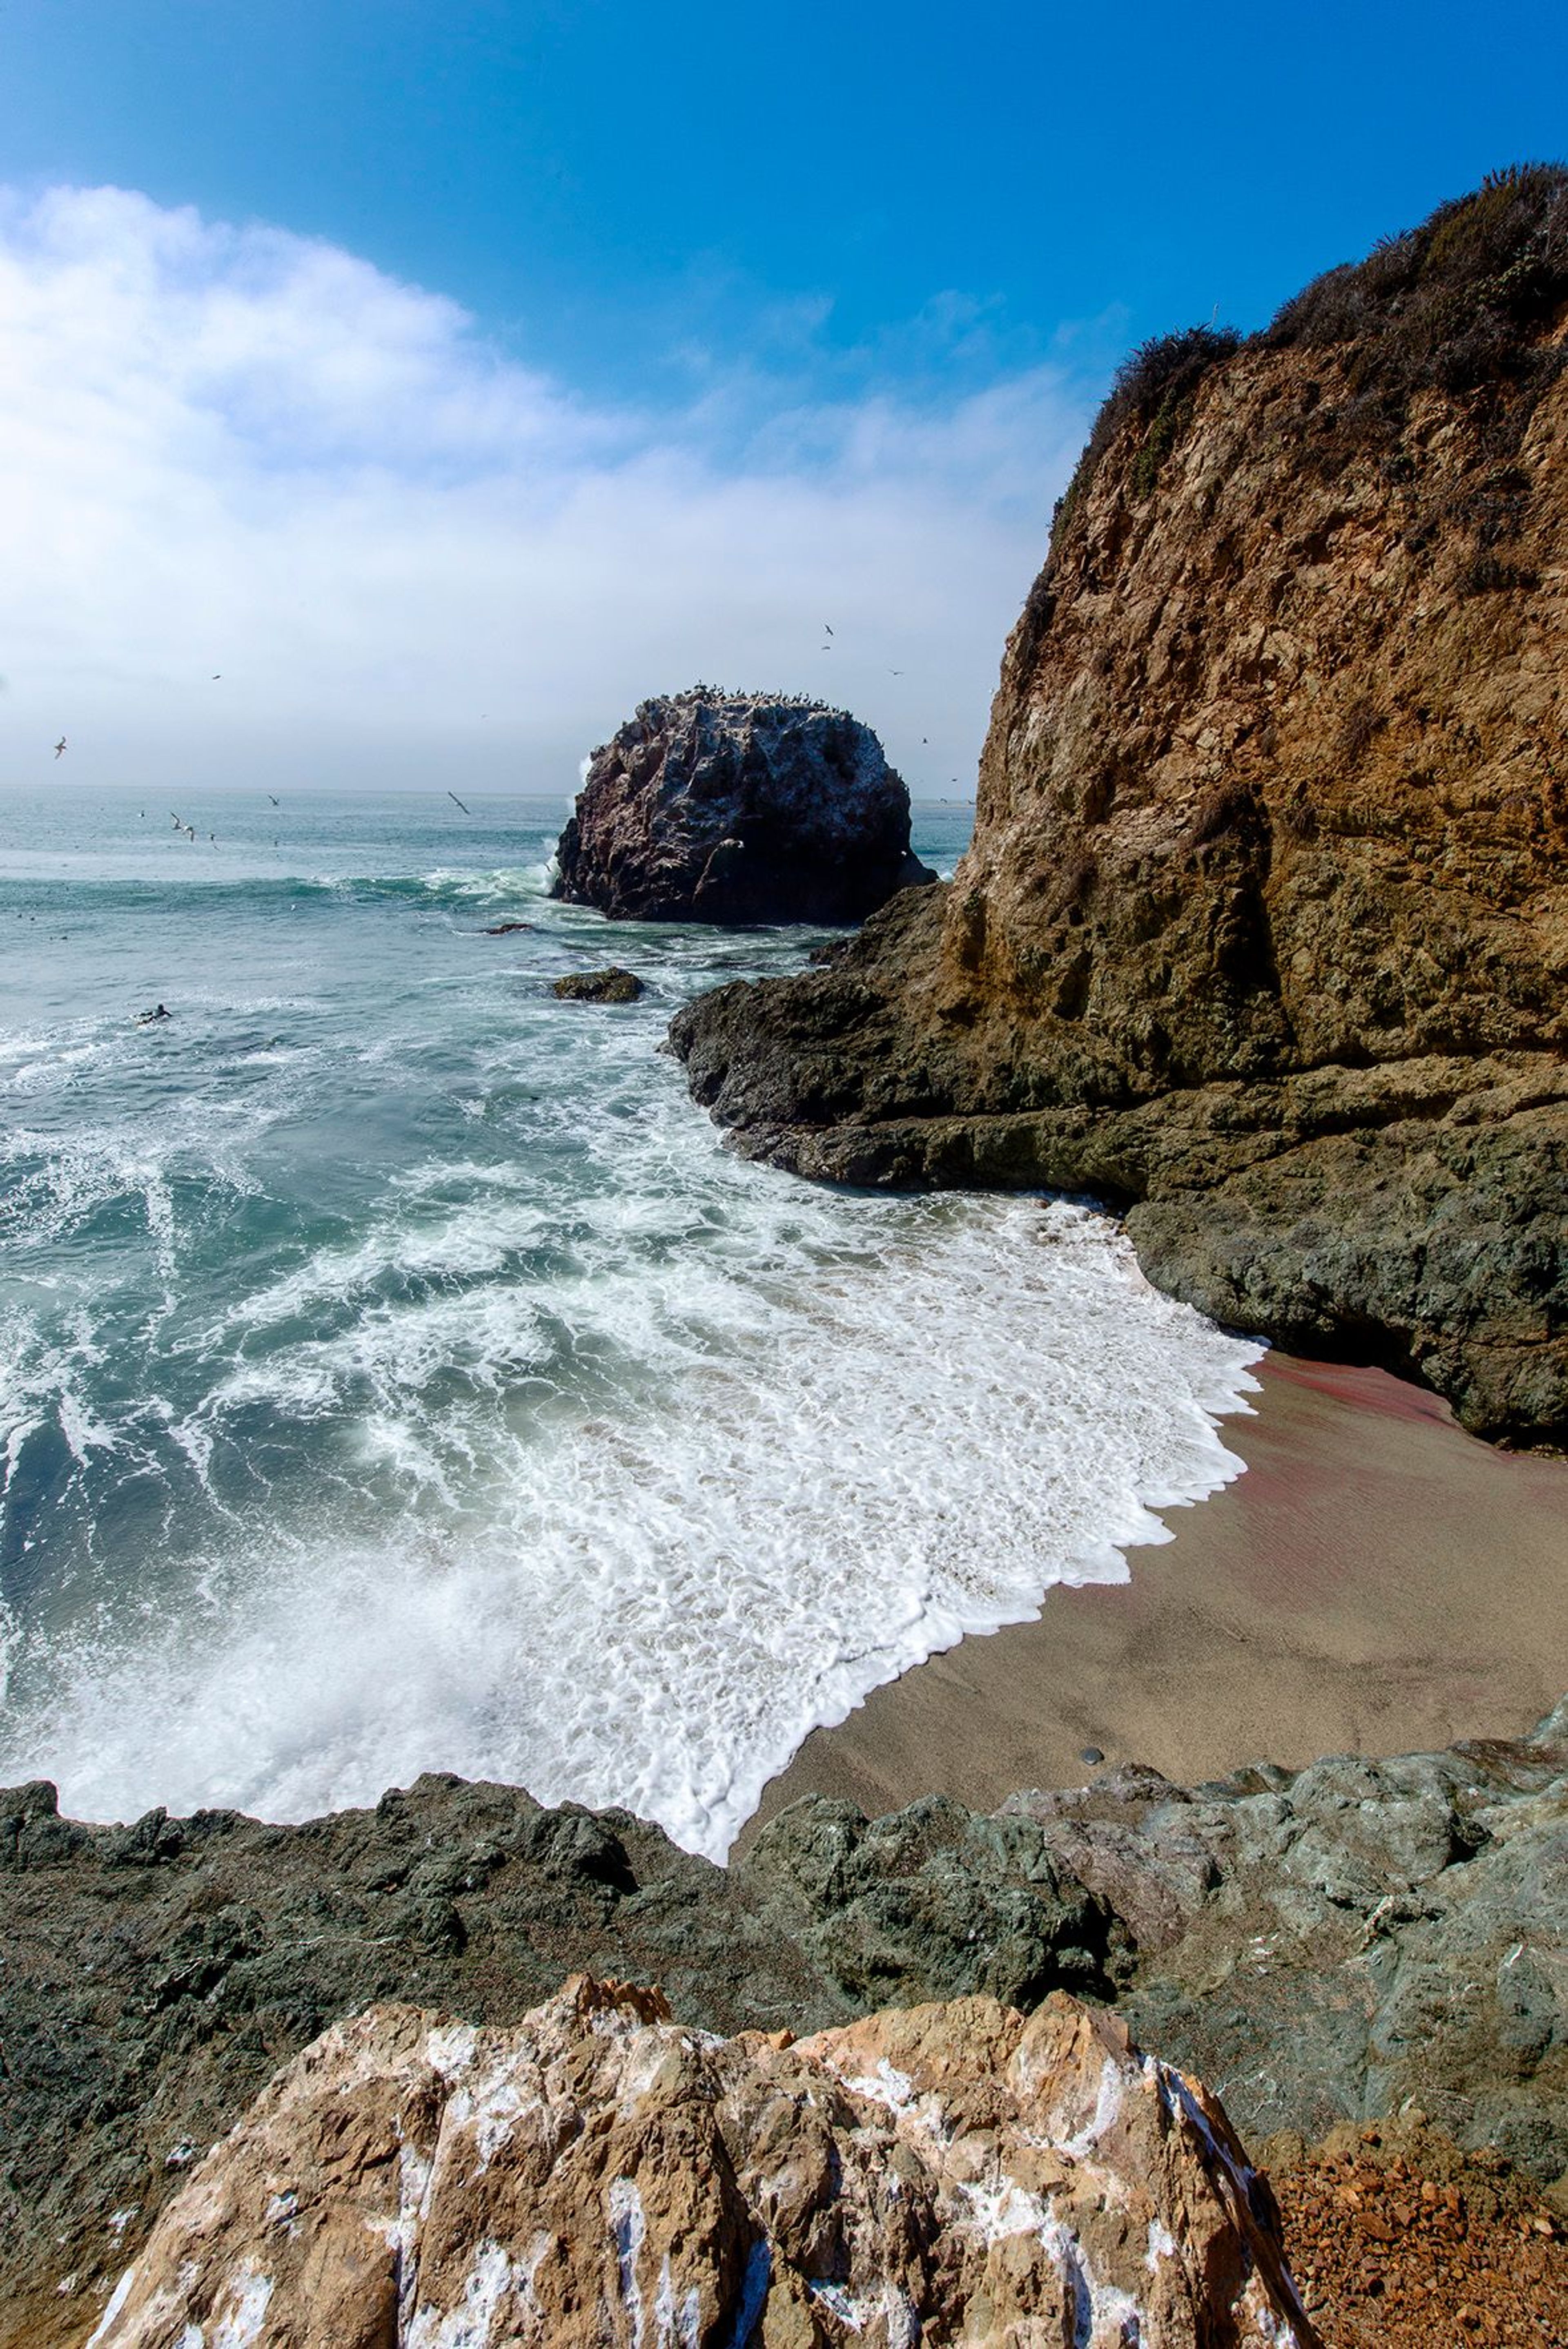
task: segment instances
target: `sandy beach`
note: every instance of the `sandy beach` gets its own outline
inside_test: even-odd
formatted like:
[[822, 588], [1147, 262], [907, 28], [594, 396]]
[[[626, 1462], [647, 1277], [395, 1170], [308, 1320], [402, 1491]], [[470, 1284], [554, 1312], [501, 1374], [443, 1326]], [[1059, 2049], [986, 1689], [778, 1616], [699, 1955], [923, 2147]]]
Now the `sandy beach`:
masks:
[[963, 1642], [877, 1692], [840, 1726], [815, 1732], [768, 1789], [739, 1847], [776, 1812], [808, 1792], [846, 1797], [876, 1814], [937, 1789], [986, 1808], [1016, 1788], [1083, 1783], [1085, 1749], [1100, 1748], [1109, 1764], [1139, 1759], [1187, 1784], [1262, 1757], [1295, 1766], [1329, 1751], [1387, 1754], [1443, 1746], [1460, 1736], [1520, 1734], [1568, 1691], [1568, 1461], [1501, 1453], [1463, 1433], [1439, 1399], [1379, 1371], [1304, 1361], [1275, 1351], [1263, 1361], [1253, 1415], [1226, 1420], [1222, 1438], [1247, 1471], [1208, 1502], [1165, 1513], [1173, 1538], [1130, 1552], [1127, 1584], [1050, 1589], [1036, 1620]]

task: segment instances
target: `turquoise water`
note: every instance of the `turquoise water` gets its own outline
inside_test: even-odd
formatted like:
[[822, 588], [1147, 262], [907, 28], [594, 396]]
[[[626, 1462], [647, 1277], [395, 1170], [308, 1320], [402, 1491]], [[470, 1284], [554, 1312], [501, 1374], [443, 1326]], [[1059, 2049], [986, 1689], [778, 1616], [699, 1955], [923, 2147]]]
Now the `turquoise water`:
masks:
[[[1238, 1403], [1252, 1350], [1146, 1289], [1112, 1230], [1082, 1211], [1030, 1201], [870, 1199], [816, 1190], [730, 1155], [659, 1047], [673, 1009], [702, 987], [799, 965], [820, 933], [613, 925], [544, 894], [563, 800], [475, 800], [468, 816], [443, 797], [211, 793], [179, 811], [66, 787], [0, 802], [0, 1781], [45, 1772], [86, 1816], [227, 1802], [279, 1818], [366, 1799], [429, 1766], [518, 1780], [545, 1799], [624, 1800], [718, 1855], [801, 1735], [934, 1647], [1030, 1612], [1051, 1580], [1119, 1574], [1118, 1546], [1158, 1532], [1149, 1509], [1206, 1492], [1233, 1471], [1212, 1422]], [[625, 1009], [557, 1002], [551, 979], [613, 958], [639, 971], [649, 991]], [[916, 850], [948, 871], [965, 843], [967, 810], [918, 808]]]

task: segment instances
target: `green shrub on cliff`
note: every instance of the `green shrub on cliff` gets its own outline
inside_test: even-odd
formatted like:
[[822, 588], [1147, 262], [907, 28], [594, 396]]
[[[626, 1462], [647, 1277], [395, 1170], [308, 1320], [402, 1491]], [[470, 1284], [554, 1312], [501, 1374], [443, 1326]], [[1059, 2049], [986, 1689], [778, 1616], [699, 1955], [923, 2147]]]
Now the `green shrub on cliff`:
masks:
[[1381, 242], [1364, 261], [1329, 270], [1282, 307], [1263, 338], [1270, 347], [1311, 349], [1354, 342], [1359, 347], [1350, 377], [1354, 398], [1338, 410], [1316, 448], [1320, 463], [1336, 464], [1356, 445], [1381, 439], [1398, 426], [1412, 398], [1431, 389], [1460, 397], [1490, 391], [1500, 395], [1498, 452], [1517, 446], [1537, 398], [1564, 363], [1563, 351], [1542, 341], [1543, 332], [1568, 297], [1568, 169], [1557, 164], [1524, 164], [1490, 174], [1478, 191], [1442, 204], [1420, 226]]
[[[1568, 359], [1543, 334], [1568, 298], [1568, 166], [1524, 162], [1490, 174], [1477, 191], [1443, 203], [1419, 226], [1380, 241], [1362, 261], [1336, 265], [1291, 298], [1253, 342], [1274, 348], [1357, 345], [1350, 401], [1322, 416], [1304, 456], [1321, 466], [1337, 466], [1360, 445], [1387, 444], [1414, 395], [1429, 388], [1459, 397], [1491, 390], [1507, 394], [1493, 438], [1500, 457], [1516, 448], [1536, 398]], [[1054, 545], [1110, 447], [1130, 426], [1144, 428], [1128, 470], [1128, 489], [1136, 500], [1147, 498], [1191, 417], [1199, 385], [1208, 372], [1243, 346], [1232, 328], [1196, 326], [1143, 342], [1121, 363], [1055, 519]]]
[[1317, 346], [1361, 340], [1378, 372], [1412, 388], [1424, 380], [1452, 389], [1466, 388], [1479, 363], [1486, 373], [1522, 356], [1528, 343], [1568, 295], [1568, 168], [1556, 164], [1522, 164], [1490, 174], [1478, 191], [1442, 204], [1418, 228], [1381, 241], [1363, 262], [1338, 265], [1315, 280], [1282, 307], [1263, 338], [1273, 347]]
[[1240, 348], [1243, 338], [1235, 328], [1199, 326], [1144, 341], [1121, 362], [1066, 494], [1057, 509], [1057, 525], [1064, 524], [1112, 442], [1127, 426], [1138, 420], [1148, 427], [1135, 466], [1134, 494], [1148, 495], [1165, 455], [1180, 438], [1199, 383], [1211, 367]]

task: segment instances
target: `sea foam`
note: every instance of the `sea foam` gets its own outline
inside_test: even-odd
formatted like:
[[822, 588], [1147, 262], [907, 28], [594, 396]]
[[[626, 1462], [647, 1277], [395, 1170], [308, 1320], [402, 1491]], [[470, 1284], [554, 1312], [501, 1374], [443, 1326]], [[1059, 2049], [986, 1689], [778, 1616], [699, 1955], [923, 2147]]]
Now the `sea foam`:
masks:
[[[1200, 1498], [1237, 1472], [1214, 1417], [1243, 1407], [1255, 1348], [1222, 1334], [1146, 1285], [1112, 1226], [1062, 1203], [964, 1199], [869, 1206], [879, 1244], [843, 1258], [784, 1235], [737, 1263], [670, 1261], [665, 1277], [573, 1270], [522, 1297], [500, 1285], [360, 1317], [350, 1338], [303, 1341], [272, 1359], [275, 1406], [321, 1409], [346, 1384], [357, 1395], [356, 1460], [321, 1495], [316, 1527], [244, 1532], [206, 1564], [201, 1588], [125, 1639], [82, 1636], [56, 1647], [47, 1735], [12, 1766], [50, 1766], [73, 1810], [97, 1817], [219, 1803], [284, 1819], [361, 1802], [430, 1766], [527, 1785], [541, 1799], [624, 1804], [717, 1859], [810, 1728], [840, 1720], [872, 1688], [957, 1639], [1032, 1616], [1051, 1583], [1122, 1579], [1126, 1546], [1167, 1537], [1154, 1509]], [[549, 1356], [536, 1333], [554, 1312], [577, 1348], [640, 1361], [641, 1392], [617, 1378], [614, 1412], [509, 1414], [519, 1373]], [[394, 1479], [407, 1497], [394, 1544], [356, 1538], [356, 1474]], [[248, 1401], [268, 1391], [268, 1368], [252, 1365]]]

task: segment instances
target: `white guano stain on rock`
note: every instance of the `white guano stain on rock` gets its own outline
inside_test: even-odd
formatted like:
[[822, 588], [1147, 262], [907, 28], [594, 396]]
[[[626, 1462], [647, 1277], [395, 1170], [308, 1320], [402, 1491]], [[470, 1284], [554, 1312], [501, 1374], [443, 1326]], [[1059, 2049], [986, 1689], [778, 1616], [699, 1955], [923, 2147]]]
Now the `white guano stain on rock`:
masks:
[[427, 2035], [426, 2053], [428, 2060], [445, 2079], [453, 2079], [468, 2069], [473, 2062], [478, 2038], [476, 2027], [467, 2024], [446, 2024], [432, 2028]]
[[1156, 2272], [1160, 2261], [1174, 2258], [1178, 2249], [1175, 2239], [1162, 2220], [1156, 2219], [1150, 2221], [1148, 2232], [1148, 2246], [1145, 2255], [1145, 2264], [1150, 2273]]
[[620, 2297], [633, 2327], [633, 2349], [642, 2349], [645, 2323], [641, 2290], [636, 2276], [636, 2262], [645, 2233], [645, 2222], [640, 2193], [634, 2181], [620, 2177], [612, 2182], [608, 2196], [612, 2234], [614, 2241]]
[[488, 2240], [480, 2244], [463, 2284], [461, 2301], [457, 2307], [445, 2313], [419, 2308], [405, 2334], [404, 2349], [490, 2349], [497, 2322], [512, 2284], [512, 2266], [502, 2246]]
[[98, 2345], [108, 2339], [110, 2330], [125, 2304], [135, 2281], [136, 2270], [133, 2264], [123, 2272], [112, 2293], [102, 2316], [86, 2345], [86, 2349], [98, 2349]]
[[670, 2253], [666, 2251], [661, 2265], [659, 2284], [655, 2302], [655, 2349], [700, 2349], [700, 2292], [695, 2286], [679, 2294], [672, 2278]]
[[211, 2341], [211, 2349], [253, 2349], [261, 2337], [275, 2287], [274, 2278], [247, 2266], [239, 2270], [231, 2279], [227, 2292], [232, 2302], [228, 2311], [217, 2317]]

